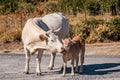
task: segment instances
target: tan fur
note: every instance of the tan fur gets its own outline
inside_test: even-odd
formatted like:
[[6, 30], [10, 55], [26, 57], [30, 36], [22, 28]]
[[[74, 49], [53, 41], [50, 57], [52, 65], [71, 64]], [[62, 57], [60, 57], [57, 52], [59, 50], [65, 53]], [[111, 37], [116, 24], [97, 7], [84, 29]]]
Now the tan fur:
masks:
[[47, 40], [46, 39], [46, 37], [44, 35], [40, 35], [39, 37], [41, 41]]
[[75, 36], [75, 38], [74, 36], [72, 40], [66, 39], [63, 40], [63, 42], [65, 50], [62, 52], [63, 56], [63, 62], [64, 60], [63, 69], [63, 76], [65, 76], [66, 70], [66, 65], [67, 61], [71, 60], [71, 65], [72, 65], [71, 69], [72, 67], [71, 75], [74, 75], [74, 65], [74, 61], [76, 61], [76, 70], [75, 71], [78, 72], [78, 68], [79, 56], [80, 50], [81, 52], [81, 56], [80, 54], [81, 60], [81, 67], [79, 72], [82, 73], [82, 70], [84, 61], [85, 47], [85, 40], [82, 38], [78, 36]]

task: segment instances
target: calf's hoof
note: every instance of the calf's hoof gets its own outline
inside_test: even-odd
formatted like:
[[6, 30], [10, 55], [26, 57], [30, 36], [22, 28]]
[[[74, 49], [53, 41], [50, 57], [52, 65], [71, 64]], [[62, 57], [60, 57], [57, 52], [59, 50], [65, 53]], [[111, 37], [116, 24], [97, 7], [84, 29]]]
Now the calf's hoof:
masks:
[[83, 72], [79, 72], [79, 74], [83, 74]]
[[75, 73], [79, 73], [79, 71], [75, 71]]
[[71, 76], [74, 76], [74, 73], [71, 73]]
[[82, 69], [80, 72], [79, 70], [79, 74], [83, 74], [83, 73]]
[[62, 74], [62, 77], [65, 77], [65, 74]]

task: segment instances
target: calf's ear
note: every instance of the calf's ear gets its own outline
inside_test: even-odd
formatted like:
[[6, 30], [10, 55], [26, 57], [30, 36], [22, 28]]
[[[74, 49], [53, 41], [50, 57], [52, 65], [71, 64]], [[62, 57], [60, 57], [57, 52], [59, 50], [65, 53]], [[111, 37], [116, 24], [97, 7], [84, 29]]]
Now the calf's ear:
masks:
[[39, 36], [39, 38], [42, 42], [43, 41], [47, 38], [42, 34]]
[[71, 40], [71, 43], [75, 44], [76, 42], [77, 41]]

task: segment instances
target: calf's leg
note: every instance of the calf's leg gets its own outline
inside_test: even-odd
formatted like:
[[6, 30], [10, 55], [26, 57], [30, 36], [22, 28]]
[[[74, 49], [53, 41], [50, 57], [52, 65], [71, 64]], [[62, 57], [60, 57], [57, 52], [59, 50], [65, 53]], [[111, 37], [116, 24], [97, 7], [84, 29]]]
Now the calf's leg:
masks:
[[77, 56], [76, 61], [76, 65], [75, 72], [78, 73], [78, 68], [79, 56]]
[[63, 72], [62, 76], [64, 77], [66, 73], [66, 68], [67, 62], [63, 57]]
[[74, 59], [72, 59], [71, 64], [71, 75], [74, 76]]
[[81, 65], [79, 73], [83, 73], [83, 66], [84, 60], [85, 48], [82, 49], [81, 58]]

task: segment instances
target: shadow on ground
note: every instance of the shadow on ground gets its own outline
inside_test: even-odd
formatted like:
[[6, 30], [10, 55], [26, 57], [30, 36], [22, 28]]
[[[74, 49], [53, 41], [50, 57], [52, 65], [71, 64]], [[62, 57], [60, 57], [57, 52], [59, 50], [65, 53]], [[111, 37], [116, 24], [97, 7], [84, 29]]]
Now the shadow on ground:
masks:
[[[119, 66], [120, 67], [120, 64], [120, 63], [104, 63], [102, 64], [98, 64], [84, 65], [83, 69], [84, 67], [83, 72], [83, 76], [84, 74], [87, 75], [101, 75], [110, 74], [116, 72], [120, 72], [120, 69], [119, 67], [119, 69], [113, 69], [111, 68], [118, 67]], [[71, 73], [71, 67], [67, 67], [66, 72], [67, 73]], [[62, 72], [62, 68], [60, 72], [61, 74]], [[80, 66], [79, 67], [80, 69]]]

